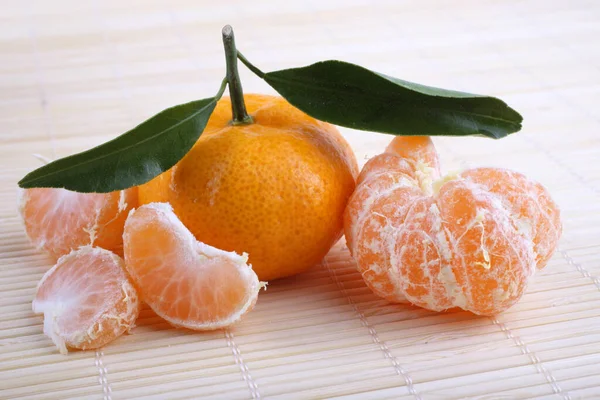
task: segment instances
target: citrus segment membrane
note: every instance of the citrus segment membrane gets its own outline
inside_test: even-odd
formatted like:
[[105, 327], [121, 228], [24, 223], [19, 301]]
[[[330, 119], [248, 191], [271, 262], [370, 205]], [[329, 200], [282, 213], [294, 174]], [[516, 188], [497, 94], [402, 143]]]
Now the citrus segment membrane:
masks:
[[84, 349], [93, 349], [101, 347], [133, 328], [140, 310], [140, 302], [136, 291], [126, 274], [123, 259], [110, 251], [89, 246], [84, 246], [60, 258], [54, 267], [47, 272], [37, 286], [37, 291], [32, 304], [33, 312], [44, 315], [43, 331], [46, 335], [51, 338], [61, 352], [66, 354], [69, 348]]
[[90, 245], [101, 247], [122, 254], [122, 238], [123, 226], [129, 210], [137, 204], [137, 189], [133, 188], [109, 193], [79, 193], [63, 189], [45, 188], [24, 189], [20, 193], [20, 211], [27, 234], [36, 248], [47, 252], [56, 259], [81, 246]]
[[260, 288], [265, 285], [259, 281], [251, 266], [247, 264], [248, 256], [220, 250], [197, 241], [192, 234], [175, 215], [170, 205], [166, 203], [150, 203], [130, 212], [129, 216], [125, 224], [124, 239], [125, 259], [127, 268], [146, 303], [160, 316], [175, 326], [198, 330], [210, 330], [226, 327], [237, 321], [255, 305]]

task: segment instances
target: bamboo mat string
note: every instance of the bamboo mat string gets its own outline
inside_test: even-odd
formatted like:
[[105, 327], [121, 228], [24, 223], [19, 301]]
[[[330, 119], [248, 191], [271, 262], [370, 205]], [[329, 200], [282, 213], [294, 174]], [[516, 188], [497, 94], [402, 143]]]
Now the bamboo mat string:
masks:
[[416, 400], [421, 400], [421, 397], [416, 390], [412, 378], [408, 372], [400, 363], [396, 357], [391, 352], [385, 342], [381, 340], [375, 328], [368, 321], [364, 314], [348, 293], [342, 282], [341, 283], [334, 269], [331, 268], [327, 259], [327, 258], [322, 261], [322, 265], [326, 268], [330, 276], [343, 296], [359, 318], [362, 326], [367, 329], [373, 343], [376, 344], [383, 353], [385, 358], [390, 361], [396, 373], [403, 378], [410, 394], [413, 395]]
[[235, 342], [233, 333], [227, 328], [224, 333], [226, 339], [227, 345], [230, 348], [234, 358], [235, 364], [239, 367], [242, 377], [242, 378], [247, 385], [252, 399], [259, 399], [261, 398], [258, 386], [254, 379], [252, 377], [247, 364], [245, 363], [239, 348]]
[[103, 359], [104, 354], [102, 349], [95, 351], [95, 364], [98, 369], [99, 376], [98, 380], [101, 387], [102, 388], [103, 400], [112, 400], [111, 394], [112, 390], [110, 383], [108, 379], [108, 373], [107, 369], [104, 364]]
[[566, 400], [572, 400], [568, 393], [564, 393], [553, 374], [544, 364], [535, 353], [531, 351], [527, 345], [519, 336], [515, 335], [505, 323], [499, 321], [498, 317], [490, 318], [495, 325], [499, 327], [501, 331], [505, 333], [506, 337], [512, 340], [520, 350], [522, 354], [526, 356], [530, 359], [532, 364], [540, 374], [542, 374], [551, 387], [554, 393], [558, 395], [559, 393]]
[[598, 290], [600, 292], [600, 277], [592, 275], [588, 270], [583, 267], [581, 263], [576, 262], [569, 254], [566, 250], [562, 249], [559, 246], [558, 251], [570, 266], [574, 268], [581, 273], [582, 276], [591, 280]]

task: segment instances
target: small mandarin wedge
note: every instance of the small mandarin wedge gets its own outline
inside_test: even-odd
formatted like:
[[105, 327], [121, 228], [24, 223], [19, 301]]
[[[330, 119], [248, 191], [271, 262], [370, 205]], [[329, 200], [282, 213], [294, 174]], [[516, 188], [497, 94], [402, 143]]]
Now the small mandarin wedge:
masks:
[[508, 309], [520, 299], [535, 271], [545, 266], [555, 250], [562, 231], [559, 209], [544, 187], [519, 173], [497, 168], [474, 168], [458, 174], [441, 177], [437, 152], [429, 137], [395, 137], [383, 154], [374, 157], [367, 162], [359, 177], [357, 187], [345, 210], [345, 234], [348, 246], [367, 285], [378, 295], [392, 302], [408, 302], [433, 311], [441, 311], [457, 307], [481, 315], [493, 315]]
[[198, 330], [211, 330], [226, 327], [236, 322], [255, 305], [259, 291], [265, 284], [259, 281], [257, 275], [247, 263], [247, 254], [239, 255], [233, 252], [226, 252], [197, 241], [192, 234], [177, 217], [168, 203], [150, 203], [130, 212], [125, 224], [124, 237], [125, 264], [144, 301], [161, 317], [175, 326]]
[[63, 354], [70, 348], [86, 350], [101, 347], [133, 328], [140, 311], [140, 302], [136, 291], [125, 271], [123, 260], [115, 254], [107, 250], [85, 246], [60, 258], [55, 266], [46, 273], [38, 285], [32, 306], [35, 313], [44, 315], [43, 331], [56, 345]]
[[137, 205], [137, 188], [107, 193], [80, 193], [63, 189], [49, 188], [34, 188], [22, 190], [19, 208], [22, 216], [27, 234], [37, 249], [47, 251], [55, 260], [84, 245], [90, 245], [104, 248], [122, 255], [122, 235], [124, 223], [130, 209]]

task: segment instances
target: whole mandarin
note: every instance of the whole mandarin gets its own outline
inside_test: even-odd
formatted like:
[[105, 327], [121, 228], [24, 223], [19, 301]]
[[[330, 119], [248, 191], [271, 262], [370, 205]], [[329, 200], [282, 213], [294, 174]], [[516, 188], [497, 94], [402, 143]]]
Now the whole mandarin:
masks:
[[358, 169], [355, 157], [349, 145], [334, 126], [314, 119], [294, 107], [281, 97], [253, 94], [244, 95], [247, 111], [254, 121], [246, 125], [231, 124], [231, 103], [228, 97], [219, 101], [201, 137], [189, 153], [170, 170], [139, 188], [140, 204], [162, 201], [170, 203], [176, 214], [199, 241], [224, 250], [248, 253], [253, 267], [261, 280], [271, 280], [297, 274], [318, 263], [343, 233], [343, 214], [347, 201], [354, 189]]

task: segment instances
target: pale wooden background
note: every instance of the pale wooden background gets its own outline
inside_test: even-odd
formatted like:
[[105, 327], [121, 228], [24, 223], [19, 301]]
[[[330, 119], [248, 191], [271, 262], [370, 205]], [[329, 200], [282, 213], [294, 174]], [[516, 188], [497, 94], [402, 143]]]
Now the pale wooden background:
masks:
[[[228, 398], [312, 398], [335, 397], [439, 399], [456, 398], [600, 398], [600, 45], [600, 1], [489, 0], [383, 1], [354, 0], [246, 1], [4, 1], [0, 3], [0, 369], [0, 398]], [[225, 72], [220, 30], [225, 23], [233, 24], [240, 50], [263, 71], [303, 65], [324, 59], [342, 59], [408, 80], [455, 89], [500, 96], [525, 116], [524, 131], [500, 141], [476, 138], [435, 140], [447, 170], [474, 165], [493, 165], [517, 169], [546, 184], [562, 208], [565, 228], [559, 251], [517, 306], [496, 318], [477, 318], [464, 313], [438, 315], [410, 307], [389, 305], [368, 293], [341, 243], [322, 264], [307, 274], [273, 284], [260, 297], [256, 310], [231, 331], [201, 334], [171, 329], [146, 309], [135, 331], [97, 352], [78, 352], [62, 357], [41, 333], [41, 319], [31, 314], [30, 304], [36, 283], [51, 263], [28, 244], [16, 213], [16, 181], [40, 163], [31, 154], [60, 157], [110, 139], [167, 106], [214, 95]], [[383, 149], [389, 136], [342, 129], [362, 162]], [[241, 67], [245, 92], [272, 92], [265, 84]]]

